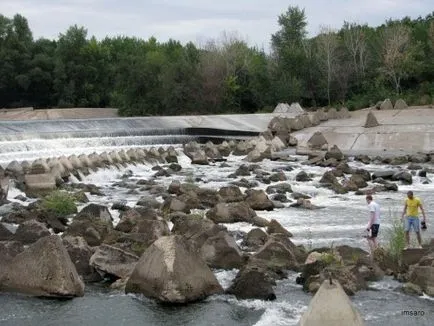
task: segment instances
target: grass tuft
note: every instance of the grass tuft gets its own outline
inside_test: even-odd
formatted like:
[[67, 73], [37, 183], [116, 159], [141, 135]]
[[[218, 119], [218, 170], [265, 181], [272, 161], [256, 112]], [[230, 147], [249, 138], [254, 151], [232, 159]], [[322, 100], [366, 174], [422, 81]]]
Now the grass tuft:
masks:
[[75, 203], [74, 197], [67, 192], [63, 191], [56, 190], [45, 196], [42, 202], [42, 207], [47, 210], [61, 216], [69, 215], [77, 212], [77, 207]]

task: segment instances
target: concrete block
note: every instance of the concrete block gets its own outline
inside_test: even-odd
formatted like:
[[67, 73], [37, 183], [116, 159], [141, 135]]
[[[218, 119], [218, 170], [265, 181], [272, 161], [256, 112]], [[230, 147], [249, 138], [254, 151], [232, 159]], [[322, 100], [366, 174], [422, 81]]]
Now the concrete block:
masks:
[[328, 279], [322, 283], [322, 284], [310, 303], [307, 310], [303, 315], [298, 325], [301, 326], [334, 326], [338, 325], [353, 326], [363, 326], [364, 322], [357, 310], [355, 309], [350, 300], [339, 283], [335, 280], [333, 280], [331, 285]]
[[56, 189], [56, 184], [55, 177], [50, 173], [45, 173], [43, 174], [28, 174], [24, 176], [24, 182], [26, 186], [27, 190], [52, 190]]

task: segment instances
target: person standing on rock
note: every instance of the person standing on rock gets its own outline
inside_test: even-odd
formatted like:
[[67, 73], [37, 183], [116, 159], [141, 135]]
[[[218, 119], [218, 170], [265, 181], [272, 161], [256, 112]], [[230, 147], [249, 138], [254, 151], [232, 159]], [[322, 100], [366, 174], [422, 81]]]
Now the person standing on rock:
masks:
[[414, 196], [413, 191], [407, 191], [407, 197], [402, 215], [402, 219], [404, 220], [404, 226], [406, 245], [404, 250], [408, 249], [410, 245], [410, 236], [409, 234], [412, 227], [417, 236], [418, 244], [418, 249], [422, 249], [422, 244], [420, 232], [419, 209], [421, 210], [423, 218], [422, 223], [425, 224], [426, 222], [426, 217], [425, 212], [420, 199]]
[[366, 200], [368, 204], [369, 214], [369, 219], [368, 224], [366, 229], [370, 233], [367, 237], [369, 246], [372, 254], [378, 246], [377, 239], [378, 234], [380, 225], [380, 205], [374, 201], [372, 195], [367, 195]]

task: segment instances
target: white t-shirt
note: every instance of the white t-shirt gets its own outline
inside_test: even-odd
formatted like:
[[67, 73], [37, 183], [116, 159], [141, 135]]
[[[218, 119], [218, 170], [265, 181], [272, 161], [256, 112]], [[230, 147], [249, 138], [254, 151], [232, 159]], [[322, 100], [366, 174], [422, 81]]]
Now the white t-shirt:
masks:
[[[369, 213], [374, 212], [374, 219], [373, 224], [380, 224], [380, 205], [375, 202], [376, 201], [371, 201], [368, 205]], [[369, 216], [370, 218], [370, 215]]]

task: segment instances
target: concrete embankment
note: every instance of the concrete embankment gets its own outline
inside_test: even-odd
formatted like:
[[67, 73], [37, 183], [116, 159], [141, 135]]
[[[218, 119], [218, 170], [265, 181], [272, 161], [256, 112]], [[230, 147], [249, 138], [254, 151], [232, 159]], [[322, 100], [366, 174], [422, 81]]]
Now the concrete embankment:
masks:
[[303, 148], [308, 147], [308, 141], [315, 132], [321, 132], [326, 139], [329, 145], [337, 145], [345, 154], [352, 155], [362, 154], [373, 155], [393, 155], [406, 154], [418, 152], [431, 153], [434, 149], [434, 110], [429, 108], [411, 108], [403, 110], [375, 110], [371, 111], [375, 116], [379, 124], [378, 126], [368, 127], [364, 127], [370, 109], [352, 112], [350, 118], [338, 120], [329, 120], [322, 123], [320, 125], [294, 132], [293, 136], [297, 138], [299, 148]]

